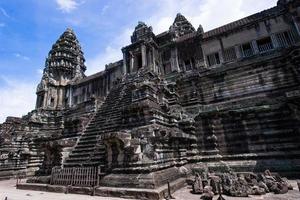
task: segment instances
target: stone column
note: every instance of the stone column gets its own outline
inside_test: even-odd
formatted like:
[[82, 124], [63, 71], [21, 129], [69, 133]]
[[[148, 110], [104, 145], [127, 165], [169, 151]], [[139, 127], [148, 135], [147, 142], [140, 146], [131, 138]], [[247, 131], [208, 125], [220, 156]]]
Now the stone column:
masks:
[[220, 64], [224, 63], [223, 52], [222, 50], [219, 50], [218, 53], [219, 54]]
[[44, 99], [43, 106], [41, 107], [45, 108], [47, 106], [48, 94], [48, 88], [47, 90], [44, 94]]
[[235, 45], [234, 49], [235, 47], [235, 51], [237, 59], [243, 58], [242, 57], [242, 55], [240, 50], [240, 46], [239, 45]]
[[253, 49], [254, 54], [259, 54], [259, 51], [256, 40], [253, 40], [251, 43], [251, 45]]
[[219, 38], [219, 42], [220, 44], [221, 50], [218, 51], [220, 60], [220, 64], [224, 63], [224, 47], [223, 43], [222, 38]]
[[145, 68], [147, 65], [147, 59], [146, 52], [146, 48], [145, 44], [141, 44], [141, 48], [142, 62], [142, 68]]
[[296, 29], [298, 34], [298, 37], [300, 37], [300, 17], [295, 16], [297, 17], [293, 16], [292, 18]]
[[54, 89], [56, 90], [52, 90], [52, 94], [50, 95], [52, 95], [50, 99], [50, 103], [51, 105], [51, 100], [53, 97], [54, 101], [52, 109], [53, 108], [57, 108], [58, 102], [58, 97], [59, 93], [57, 88]]
[[152, 50], [153, 49], [148, 49], [150, 50], [147, 52], [147, 56], [148, 64], [154, 71], [153, 64]]
[[270, 36], [274, 49], [278, 48], [279, 46], [279, 44], [275, 35], [276, 34], [271, 34], [271, 36]]
[[73, 106], [72, 105], [73, 89], [71, 85], [69, 91], [69, 107]]
[[110, 75], [106, 75], [106, 96], [109, 92], [109, 77], [108, 76]]
[[127, 70], [126, 61], [126, 54], [127, 53], [123, 52], [123, 74], [127, 74]]
[[63, 104], [63, 98], [64, 100], [63, 95], [63, 90], [64, 89], [60, 88], [58, 90], [58, 103], [57, 107], [61, 108]]
[[131, 51], [130, 52], [130, 73], [133, 72], [134, 64], [134, 57]]
[[153, 71], [158, 73], [157, 67], [156, 64], [155, 52], [155, 48], [153, 46], [152, 48], [152, 57], [153, 67]]
[[178, 71], [178, 72], [180, 71], [178, 61], [178, 52], [177, 48], [173, 49], [171, 51], [171, 70], [174, 71]]
[[175, 48], [175, 65], [177, 68], [178, 72], [180, 72], [180, 70], [178, 58], [178, 50], [179, 49]]

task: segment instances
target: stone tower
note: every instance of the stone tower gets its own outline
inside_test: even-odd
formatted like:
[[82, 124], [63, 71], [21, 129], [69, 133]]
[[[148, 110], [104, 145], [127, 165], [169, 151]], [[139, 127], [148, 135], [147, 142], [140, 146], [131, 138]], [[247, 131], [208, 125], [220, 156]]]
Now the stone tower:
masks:
[[79, 42], [76, 37], [76, 36], [72, 30], [68, 28], [60, 37], [52, 47], [50, 51], [46, 60], [44, 69], [43, 76], [39, 85], [38, 85], [36, 94], [37, 94], [36, 108], [51, 109], [61, 109], [65, 104], [68, 101], [65, 97], [65, 88], [69, 83], [85, 77], [84, 73], [87, 67], [84, 64], [85, 60]]
[[131, 44], [123, 48], [122, 47], [123, 57], [123, 69], [124, 73], [134, 73], [142, 69], [147, 69], [157, 73], [158, 71], [158, 61], [159, 63], [158, 54], [158, 46], [151, 26], [147, 26], [144, 22], [139, 22], [134, 31], [131, 37]]
[[171, 34], [172, 34], [174, 38], [178, 38], [184, 35], [195, 32], [195, 28], [193, 26], [182, 14], [178, 13], [172, 25], [169, 30]]

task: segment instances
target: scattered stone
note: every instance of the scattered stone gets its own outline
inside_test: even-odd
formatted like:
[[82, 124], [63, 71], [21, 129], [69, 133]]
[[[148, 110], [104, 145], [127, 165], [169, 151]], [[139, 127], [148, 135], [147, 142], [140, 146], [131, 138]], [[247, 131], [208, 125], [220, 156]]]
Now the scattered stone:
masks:
[[269, 193], [270, 192], [269, 189], [266, 184], [262, 181], [261, 180], [258, 184], [259, 187], [264, 189], [266, 193]]
[[218, 189], [218, 183], [219, 185], [221, 181], [220, 177], [213, 175], [212, 175], [209, 177], [210, 181], [210, 186], [212, 187], [212, 191], [216, 194], [219, 194]]
[[214, 193], [212, 191], [212, 187], [210, 186], [205, 186], [203, 192], [203, 194], [200, 198], [200, 199], [205, 200], [212, 200], [214, 195]]
[[266, 194], [266, 193], [265, 189], [258, 186], [252, 186], [251, 189], [250, 194], [253, 195], [262, 195]]
[[193, 190], [193, 193], [196, 194], [202, 194], [203, 192], [203, 186], [201, 177], [198, 173], [197, 175], [196, 173], [195, 180], [192, 186]]
[[[245, 173], [239, 173], [237, 174], [232, 172], [230, 173], [221, 173], [216, 174], [212, 173], [207, 174], [208, 180], [201, 180], [201, 176], [198, 174], [196, 174], [194, 181], [192, 185], [193, 190], [192, 193], [197, 194], [201, 194], [203, 191], [203, 198], [208, 198], [210, 193], [208, 189], [211, 189], [212, 193], [220, 195], [219, 200], [223, 199], [222, 194], [235, 197], [248, 197], [248, 195], [263, 195], [270, 192], [274, 192], [276, 194], [282, 194], [287, 193], [289, 189], [293, 189], [291, 185], [286, 178], [282, 178], [276, 173], [274, 177], [268, 169], [263, 174]], [[206, 188], [206, 192], [200, 188]]]

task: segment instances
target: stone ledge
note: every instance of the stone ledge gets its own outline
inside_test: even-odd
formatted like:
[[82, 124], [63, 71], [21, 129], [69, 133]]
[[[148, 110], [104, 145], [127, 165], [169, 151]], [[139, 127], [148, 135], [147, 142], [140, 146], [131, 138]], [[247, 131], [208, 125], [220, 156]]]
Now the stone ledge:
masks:
[[[128, 188], [106, 187], [99, 187], [95, 189], [95, 196], [113, 197], [117, 197], [133, 199], [140, 199], [147, 200], [145, 199], [153, 200], [157, 200], [164, 199], [164, 194], [168, 194], [168, 189], [167, 184], [155, 189], [132, 188]], [[33, 183], [21, 183], [17, 185], [17, 189], [28, 190], [40, 191], [49, 192], [66, 193], [91, 195], [93, 192], [93, 188], [89, 187], [82, 187], [53, 185]], [[186, 181], [184, 177], [170, 183], [171, 194], [172, 193], [181, 188], [186, 186]]]

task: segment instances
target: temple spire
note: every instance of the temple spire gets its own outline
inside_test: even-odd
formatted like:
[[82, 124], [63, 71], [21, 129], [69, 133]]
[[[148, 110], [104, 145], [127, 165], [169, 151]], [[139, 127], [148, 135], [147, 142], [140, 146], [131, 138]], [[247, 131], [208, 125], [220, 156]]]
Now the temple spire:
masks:
[[65, 79], [71, 80], [75, 78], [78, 79], [83, 78], [86, 67], [84, 64], [85, 61], [81, 47], [74, 32], [71, 28], [67, 28], [66, 30], [59, 38], [52, 47], [49, 53], [46, 61], [45, 72], [50, 73], [47, 75], [53, 76], [53, 78], [57, 78], [62, 75]]
[[195, 32], [195, 29], [191, 23], [180, 13], [178, 13], [174, 21], [169, 30], [172, 35], [173, 33], [173, 37], [178, 38], [182, 36], [190, 33]]
[[56, 109], [60, 109], [63, 107], [65, 96], [65, 91], [64, 86], [65, 86], [77, 80], [82, 79], [85, 75], [86, 66], [84, 64], [85, 61], [81, 47], [74, 32], [71, 28], [67, 28], [66, 30], [53, 45], [46, 59], [45, 66], [42, 79], [40, 83], [37, 88], [37, 99], [36, 108]]

